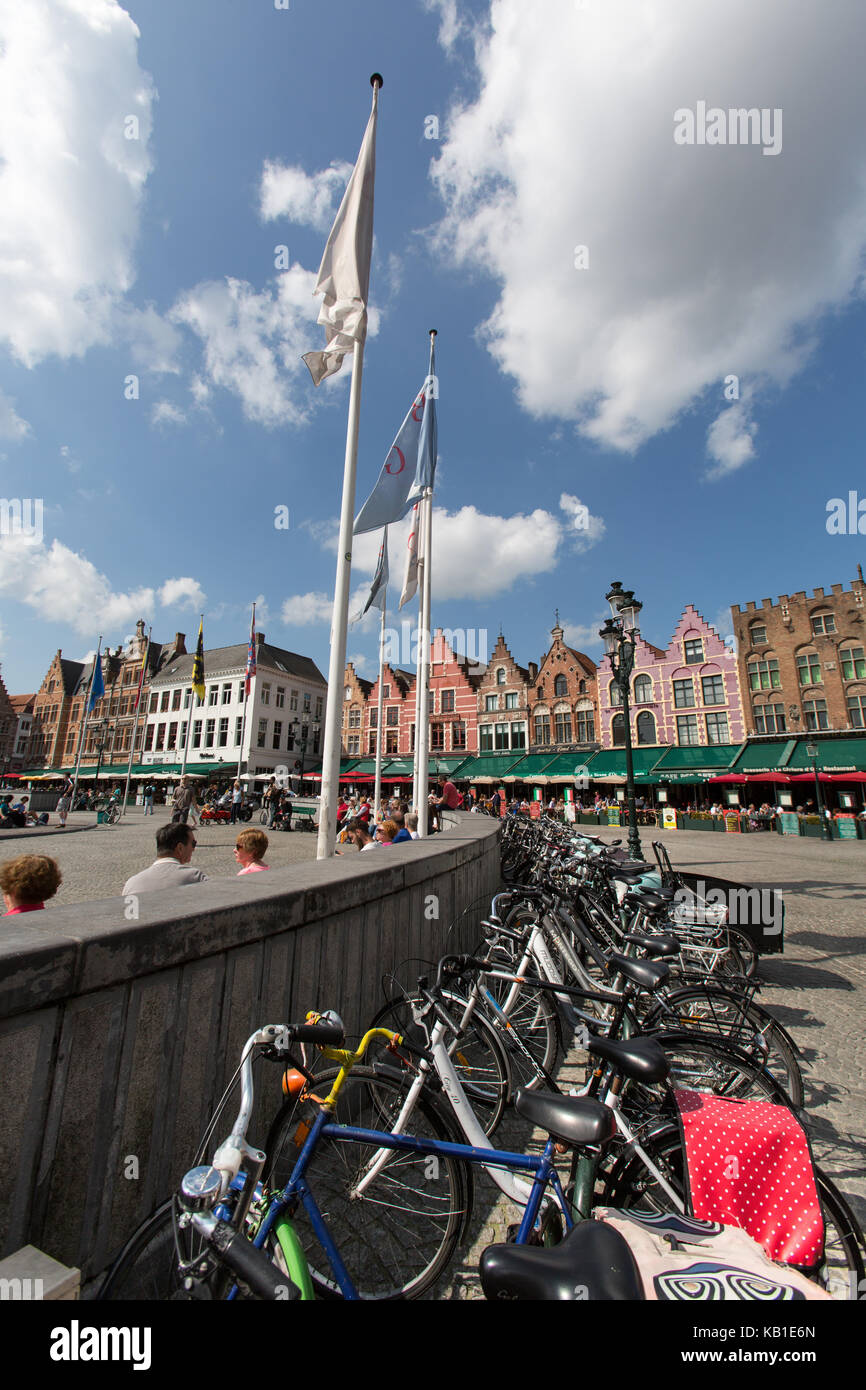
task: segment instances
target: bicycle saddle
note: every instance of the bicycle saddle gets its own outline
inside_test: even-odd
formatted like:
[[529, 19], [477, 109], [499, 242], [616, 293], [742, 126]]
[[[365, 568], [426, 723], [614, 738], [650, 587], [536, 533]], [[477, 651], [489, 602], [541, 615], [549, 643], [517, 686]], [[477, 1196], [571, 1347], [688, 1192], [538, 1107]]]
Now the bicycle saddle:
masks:
[[578, 1223], [559, 1245], [549, 1248], [534, 1246], [506, 1244], [488, 1246], [482, 1254], [479, 1266], [483, 1291], [487, 1299], [554, 1301], [600, 1300], [637, 1301], [644, 1298], [639, 1271], [630, 1247], [617, 1230], [599, 1221], [589, 1220]]
[[517, 1113], [556, 1139], [569, 1145], [580, 1146], [601, 1144], [614, 1135], [616, 1126], [612, 1110], [601, 1102], [588, 1097], [575, 1097], [531, 1091], [520, 1088], [514, 1094], [514, 1107]]
[[669, 967], [662, 962], [652, 962], [616, 954], [612, 954], [607, 957], [611, 965], [629, 981], [648, 991], [654, 991], [669, 978]]
[[591, 1035], [586, 1045], [588, 1052], [610, 1063], [627, 1077], [653, 1084], [665, 1080], [669, 1073], [669, 1062], [661, 1045], [651, 1037], [635, 1038], [625, 1042]]
[[682, 947], [675, 937], [661, 933], [651, 936], [647, 936], [638, 932], [625, 934], [625, 940], [638, 945], [653, 957], [665, 958], [678, 956]]

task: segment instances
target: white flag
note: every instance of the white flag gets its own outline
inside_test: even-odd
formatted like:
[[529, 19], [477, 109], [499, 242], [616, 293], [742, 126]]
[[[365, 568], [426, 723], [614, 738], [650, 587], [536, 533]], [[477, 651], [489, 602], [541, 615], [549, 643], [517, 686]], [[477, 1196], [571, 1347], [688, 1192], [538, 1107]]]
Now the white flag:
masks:
[[325, 248], [314, 293], [324, 295], [317, 322], [325, 328], [327, 346], [325, 350], [310, 352], [303, 356], [316, 386], [324, 379], [340, 370], [344, 356], [365, 340], [367, 324], [367, 305], [373, 235], [373, 216], [378, 86], [374, 86], [373, 106], [357, 160]]
[[412, 515], [412, 527], [407, 544], [407, 554], [405, 576], [398, 608], [402, 608], [413, 597], [417, 590], [418, 580], [418, 546], [419, 504], [415, 504]]
[[359, 621], [373, 605], [384, 612], [389, 574], [388, 551], [388, 531], [385, 527], [381, 544], [376, 571], [372, 582], [370, 594], [363, 609], [349, 620], [353, 623]]

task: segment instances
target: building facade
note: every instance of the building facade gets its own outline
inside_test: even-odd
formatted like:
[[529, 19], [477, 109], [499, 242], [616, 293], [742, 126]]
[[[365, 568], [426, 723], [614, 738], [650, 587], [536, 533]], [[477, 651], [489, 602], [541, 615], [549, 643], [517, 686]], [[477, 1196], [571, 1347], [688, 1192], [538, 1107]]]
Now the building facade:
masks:
[[18, 724], [18, 714], [7, 691], [1, 675], [0, 677], [0, 773], [14, 771], [13, 760]]
[[29, 762], [34, 710], [36, 697], [35, 692], [30, 694], [12, 695], [10, 699], [16, 718], [16, 726], [11, 759], [11, 770], [17, 772], [22, 768], [30, 766]]
[[[62, 658], [62, 652], [58, 649], [35, 696], [32, 722], [29, 761], [32, 768], [59, 768], [70, 733], [70, 721], [80, 718], [82, 701], [75, 702], [74, 696], [84, 667], [82, 663]], [[75, 744], [73, 731], [73, 762]]]
[[861, 570], [848, 591], [840, 584], [833, 584], [829, 593], [817, 587], [810, 596], [804, 591], [780, 596], [774, 604], [769, 598], [730, 609], [737, 641], [740, 682], [744, 693], [747, 729], [750, 734], [772, 734], [866, 729], [866, 589]]
[[587, 656], [568, 646], [564, 639], [564, 631], [558, 622], [551, 631], [551, 645], [543, 659], [529, 693], [530, 721], [530, 750], [533, 754], [564, 752], [587, 753], [598, 746], [598, 689], [596, 664]]
[[341, 744], [342, 753], [346, 756], [361, 756], [364, 748], [365, 730], [365, 721], [367, 714], [367, 702], [373, 683], [359, 676], [356, 671], [353, 663], [349, 662], [345, 668]]
[[[710, 746], [740, 743], [745, 737], [745, 722], [736, 654], [727, 649], [721, 637], [691, 604], [687, 606], [666, 649], [662, 650], [638, 636], [629, 694], [632, 745]], [[619, 689], [614, 684], [610, 659], [606, 654], [598, 668], [598, 686], [601, 721], [600, 737], [603, 748], [622, 747], [625, 743], [625, 726]]]
[[505, 641], [504, 635], [500, 632], [486, 670], [478, 685], [478, 752], [482, 754], [493, 752], [527, 752], [530, 736], [530, 706], [535, 694], [539, 668], [532, 661], [525, 669], [515, 661]]

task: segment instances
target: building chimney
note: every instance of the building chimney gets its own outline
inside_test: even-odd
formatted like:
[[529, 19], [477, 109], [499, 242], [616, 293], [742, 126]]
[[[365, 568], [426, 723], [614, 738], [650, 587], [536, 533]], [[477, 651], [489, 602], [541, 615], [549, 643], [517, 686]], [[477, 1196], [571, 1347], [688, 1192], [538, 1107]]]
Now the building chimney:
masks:
[[256, 642], [257, 648], [264, 644], [265, 640], [265, 636], [264, 632], [256, 631]]

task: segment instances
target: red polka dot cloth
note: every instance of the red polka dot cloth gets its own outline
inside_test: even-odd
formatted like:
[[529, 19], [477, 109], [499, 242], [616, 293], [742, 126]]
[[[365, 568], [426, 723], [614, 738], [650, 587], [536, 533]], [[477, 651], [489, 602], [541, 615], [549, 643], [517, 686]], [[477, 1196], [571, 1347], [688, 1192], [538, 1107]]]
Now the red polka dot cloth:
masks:
[[774, 1261], [805, 1267], [817, 1265], [823, 1253], [824, 1228], [808, 1144], [802, 1126], [786, 1107], [766, 1102], [736, 1102], [686, 1090], [674, 1090], [683, 1131], [693, 1216], [738, 1227], [749, 1233]]

